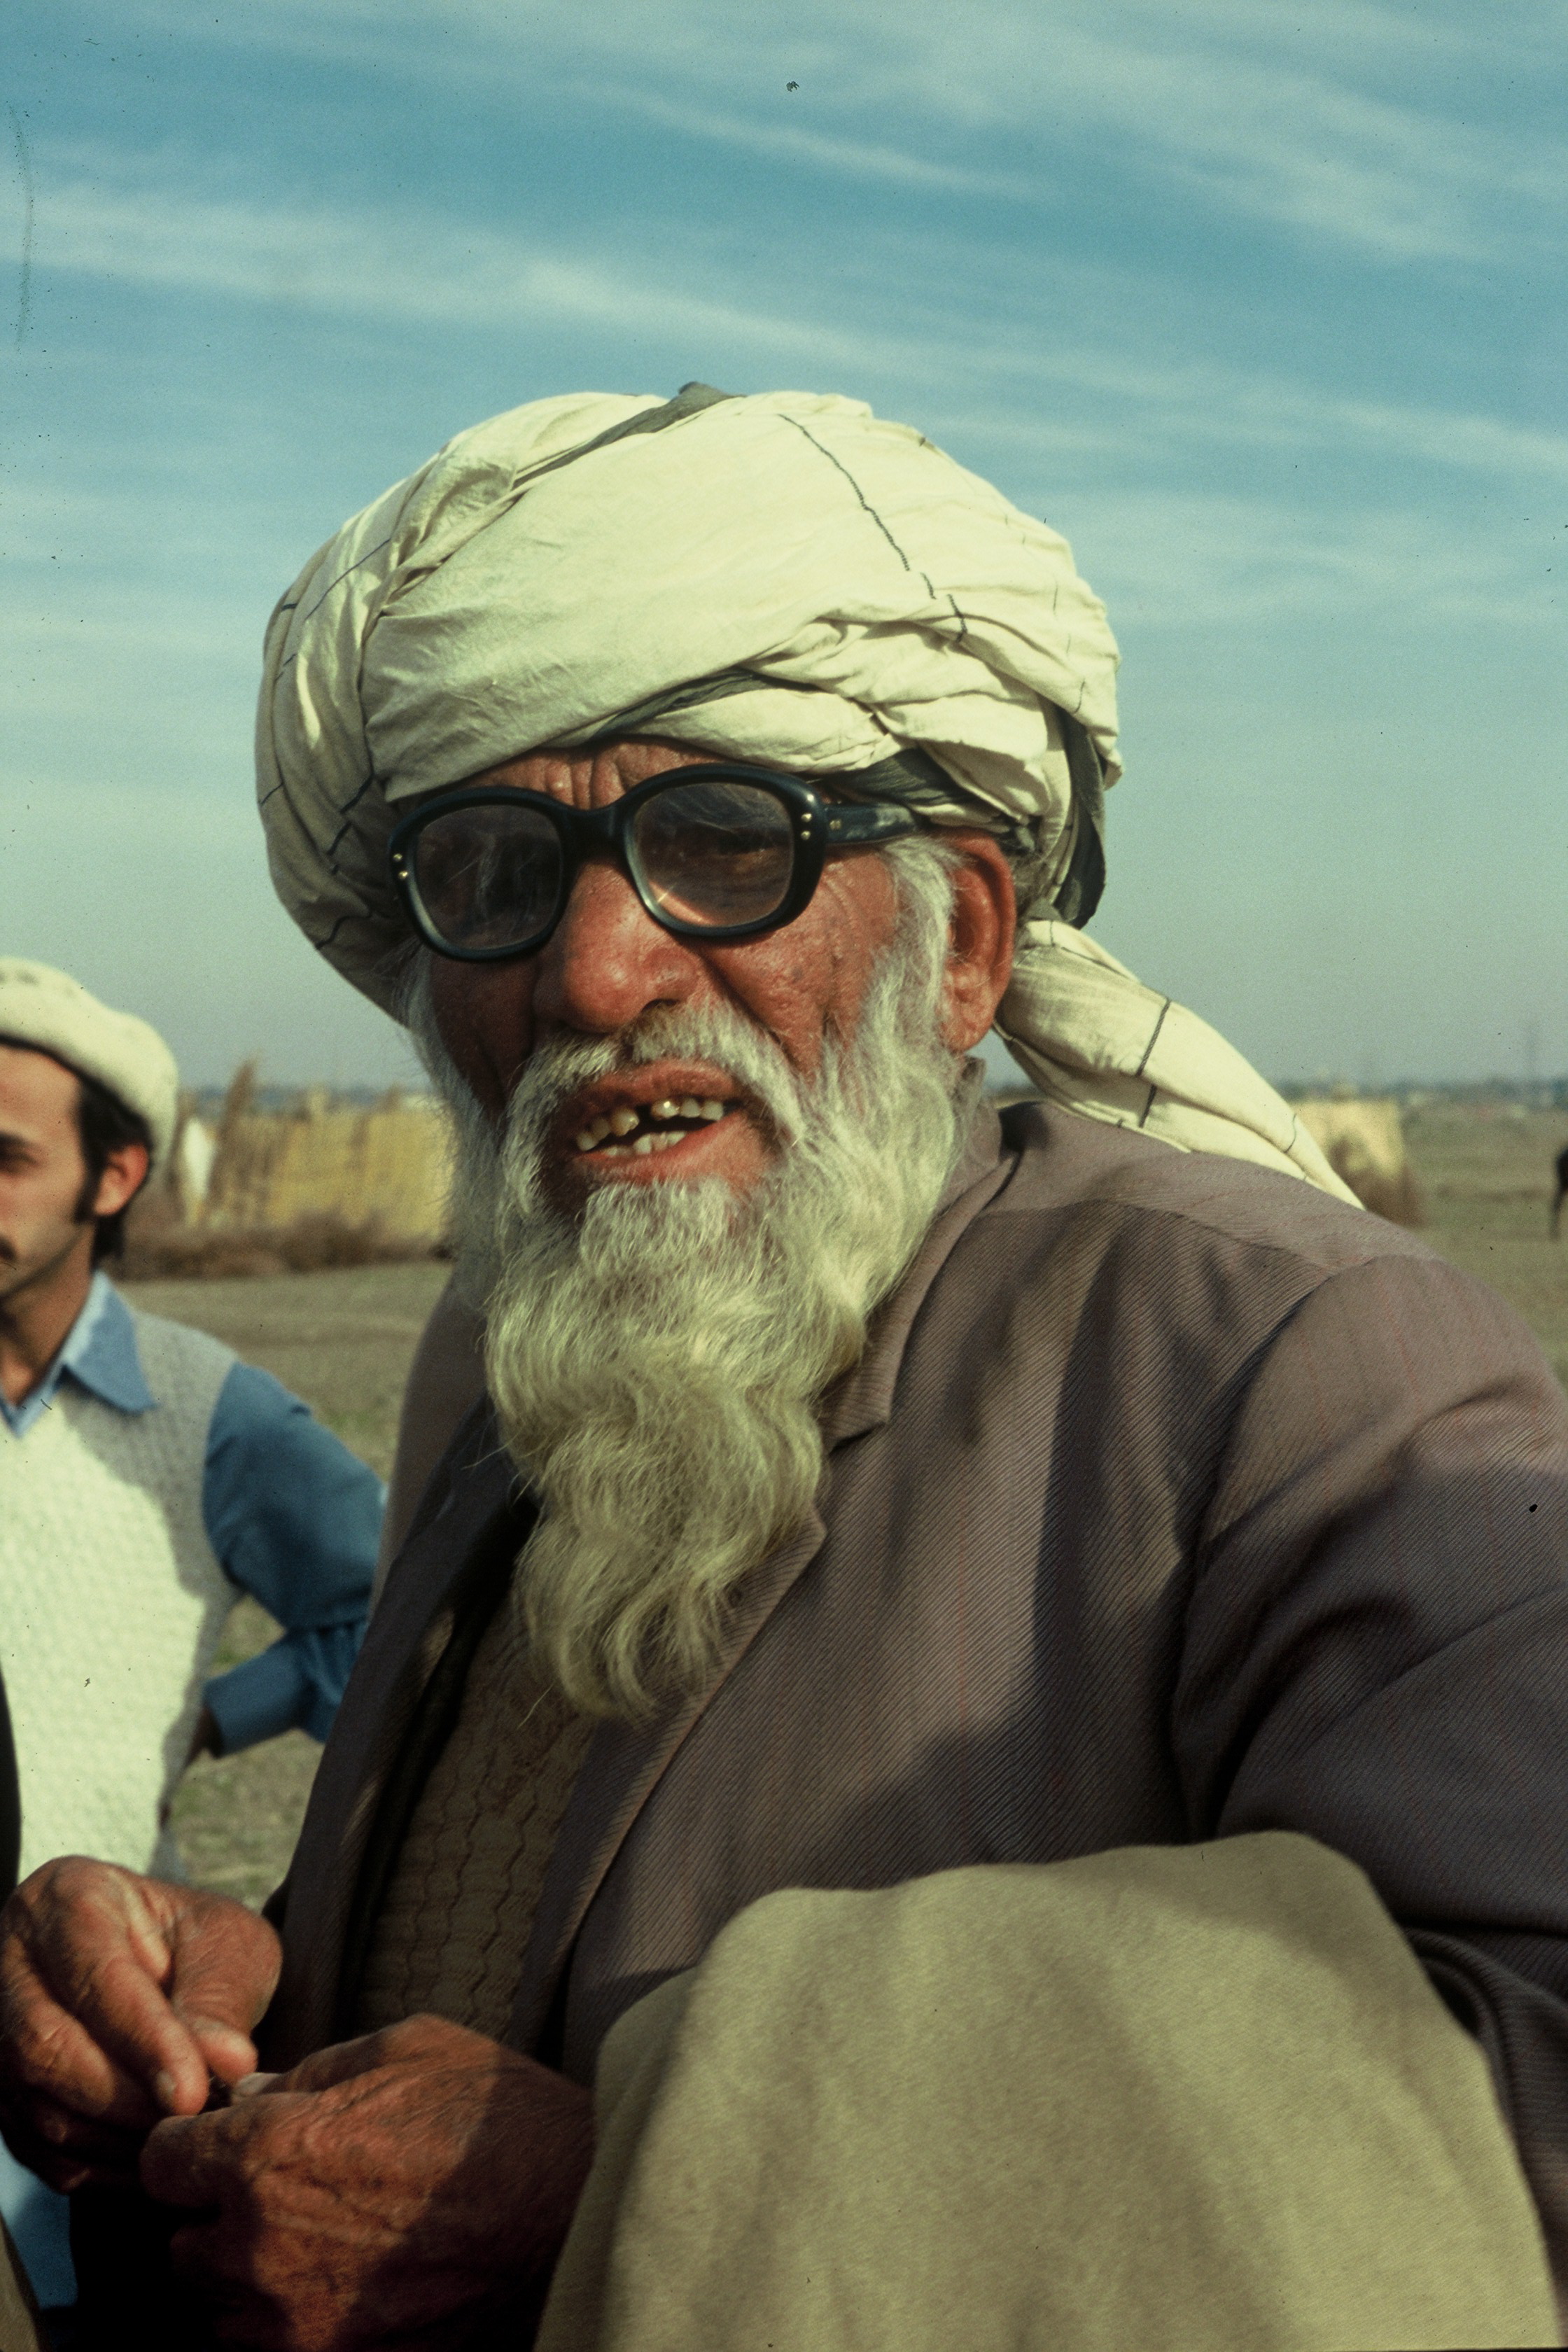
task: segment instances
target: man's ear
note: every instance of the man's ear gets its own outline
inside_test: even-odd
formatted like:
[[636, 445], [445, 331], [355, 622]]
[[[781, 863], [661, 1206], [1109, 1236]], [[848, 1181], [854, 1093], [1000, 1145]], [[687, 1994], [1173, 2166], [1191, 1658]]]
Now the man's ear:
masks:
[[110, 1216], [127, 1205], [145, 1181], [151, 1159], [145, 1146], [132, 1141], [110, 1150], [89, 1214], [94, 1217]]
[[953, 873], [948, 956], [942, 991], [941, 1033], [944, 1043], [955, 1053], [969, 1053], [987, 1033], [1011, 976], [1016, 926], [1016, 903], [1011, 869], [1005, 855], [993, 836], [974, 830], [943, 831], [942, 839], [963, 856]]

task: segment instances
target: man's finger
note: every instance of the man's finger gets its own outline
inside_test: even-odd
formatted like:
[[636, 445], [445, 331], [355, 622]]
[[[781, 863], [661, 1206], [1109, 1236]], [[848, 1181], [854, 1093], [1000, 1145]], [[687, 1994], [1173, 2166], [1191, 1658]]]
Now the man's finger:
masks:
[[126, 2179], [146, 2131], [164, 2115], [199, 2113], [214, 2078], [229, 2083], [254, 2070], [257, 2055], [248, 2032], [270, 1992], [278, 1969], [279, 1939], [266, 1924], [227, 1899], [153, 1880], [83, 1857], [62, 1857], [34, 1873], [6, 1905], [0, 1937], [0, 2113], [16, 2153], [58, 2189], [72, 2189], [89, 2179]]
[[[56, 2095], [68, 2084], [72, 2111], [81, 2116], [130, 2127], [145, 2128], [162, 2111], [142, 2071], [119, 2064], [89, 2031], [37, 1989], [29, 2001], [7, 2004], [0, 2026], [13, 2082], [30, 2095], [28, 2104]], [[11, 2092], [7, 2105], [16, 2106], [16, 2092]]]
[[116, 1894], [126, 1933], [97, 1943], [75, 1986], [66, 1990], [67, 2005], [115, 2060], [142, 2075], [163, 2113], [194, 2114], [205, 2105], [212, 2074], [229, 2081], [255, 2068], [256, 2053], [248, 2033], [269, 2000], [279, 1971], [281, 1949], [274, 1931], [238, 1906], [190, 1891], [128, 1878]]
[[170, 1930], [193, 1895], [81, 1857], [64, 1857], [32, 1874], [7, 1905], [0, 1975], [0, 2034], [12, 2048], [20, 2048], [25, 2078], [71, 2083], [72, 2103], [93, 2112], [125, 2105], [125, 2077], [142, 2085], [158, 2111], [198, 2108], [205, 2095], [206, 2068], [194, 2040], [169, 2006], [176, 1955]]
[[122, 2074], [143, 2084], [162, 2112], [195, 2114], [206, 2100], [210, 2069], [197, 2040], [160, 1988], [129, 1949], [118, 1949], [97, 1956], [71, 1989], [74, 2021]]
[[181, 2004], [175, 2006], [205, 2060], [209, 2072], [231, 2087], [250, 2075], [256, 2067], [257, 2051], [249, 2035], [225, 2022], [186, 2012]]
[[229, 2032], [248, 2048], [250, 2033], [270, 2002], [281, 1967], [281, 1945], [269, 1926], [237, 1906], [226, 1906], [220, 1919], [200, 1915], [177, 1920], [173, 1932], [173, 1969], [170, 1994], [176, 2011], [187, 2022], [214, 2033]]

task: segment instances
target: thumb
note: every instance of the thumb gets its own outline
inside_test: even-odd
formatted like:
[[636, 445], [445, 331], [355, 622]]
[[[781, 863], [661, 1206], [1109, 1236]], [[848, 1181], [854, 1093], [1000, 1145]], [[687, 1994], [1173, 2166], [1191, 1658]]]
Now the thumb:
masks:
[[174, 2006], [185, 2028], [199, 2051], [210, 2075], [214, 2075], [231, 2087], [256, 2070], [258, 2054], [253, 2039], [236, 2027], [192, 2011], [177, 2001]]

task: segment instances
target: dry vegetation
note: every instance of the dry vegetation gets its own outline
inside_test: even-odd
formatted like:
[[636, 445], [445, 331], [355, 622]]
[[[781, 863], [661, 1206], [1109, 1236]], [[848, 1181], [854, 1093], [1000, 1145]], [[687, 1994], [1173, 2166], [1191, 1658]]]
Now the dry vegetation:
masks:
[[[207, 1329], [283, 1380], [384, 1475], [390, 1463], [402, 1385], [418, 1330], [445, 1277], [442, 1265], [426, 1264], [373, 1265], [270, 1278], [165, 1281], [132, 1286], [135, 1303]], [[1405, 1129], [1411, 1169], [1426, 1209], [1424, 1237], [1450, 1261], [1484, 1277], [1509, 1298], [1531, 1324], [1563, 1385], [1568, 1386], [1568, 1237], [1553, 1244], [1547, 1231], [1552, 1156], [1568, 1139], [1568, 1116], [1432, 1104], [1405, 1114]], [[231, 1759], [200, 1765], [189, 1775], [177, 1801], [176, 1821], [193, 1877], [258, 1903], [283, 1872], [320, 1751], [298, 1731]], [[245, 1603], [231, 1620], [226, 1664], [259, 1647], [272, 1630], [254, 1604]]]
[[424, 1260], [442, 1254], [439, 1246], [388, 1236], [376, 1218], [355, 1223], [332, 1214], [305, 1214], [285, 1225], [216, 1231], [171, 1221], [160, 1223], [144, 1215], [132, 1223], [121, 1268], [122, 1278], [135, 1283], [184, 1278], [212, 1280], [310, 1273], [371, 1265]]
[[[187, 1100], [176, 1147], [160, 1178], [140, 1197], [131, 1214], [124, 1272], [128, 1279], [252, 1277], [420, 1259], [441, 1252], [450, 1168], [449, 1127], [433, 1098], [391, 1091], [372, 1108], [334, 1101], [324, 1088], [308, 1089], [288, 1109], [263, 1109], [257, 1105], [256, 1064], [247, 1061], [236, 1072], [214, 1130], [203, 1128]], [[194, 1184], [186, 1141], [195, 1142], [197, 1165], [211, 1158], [203, 1183]]]
[[255, 1107], [256, 1065], [245, 1064], [231, 1083], [218, 1124], [216, 1155], [199, 1223], [211, 1232], [285, 1232], [301, 1224], [341, 1220], [351, 1202], [355, 1223], [378, 1228], [390, 1242], [426, 1246], [439, 1235], [450, 1171], [449, 1128], [431, 1097], [405, 1097], [395, 1088], [371, 1109], [335, 1103], [323, 1088], [310, 1089], [287, 1112], [264, 1112]]

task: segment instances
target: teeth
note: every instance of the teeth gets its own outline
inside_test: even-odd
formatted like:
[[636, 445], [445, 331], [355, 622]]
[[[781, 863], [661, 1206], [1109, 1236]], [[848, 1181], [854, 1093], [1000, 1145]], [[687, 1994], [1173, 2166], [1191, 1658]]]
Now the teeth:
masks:
[[[599, 1156], [626, 1156], [628, 1150], [644, 1157], [652, 1151], [668, 1150], [683, 1139], [682, 1133], [637, 1132], [641, 1123], [641, 1112], [631, 1105], [622, 1105], [607, 1115], [600, 1113], [574, 1135], [578, 1152], [595, 1152]], [[713, 1097], [702, 1099], [689, 1096], [679, 1099], [667, 1096], [647, 1107], [648, 1117], [659, 1119], [717, 1122], [725, 1116], [731, 1105]]]

